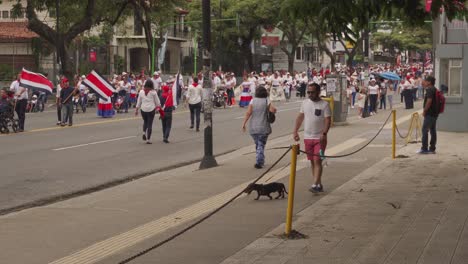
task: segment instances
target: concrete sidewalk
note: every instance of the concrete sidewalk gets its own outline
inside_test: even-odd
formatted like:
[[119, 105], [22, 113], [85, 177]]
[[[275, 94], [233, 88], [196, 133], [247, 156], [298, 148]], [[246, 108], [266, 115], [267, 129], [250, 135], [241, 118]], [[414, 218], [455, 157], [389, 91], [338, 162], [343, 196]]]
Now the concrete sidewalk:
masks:
[[369, 168], [306, 209], [296, 215], [292, 228], [309, 237], [305, 239], [293, 240], [284, 240], [277, 236], [284, 233], [284, 224], [278, 227], [232, 256], [226, 259], [222, 264], [251, 264], [348, 263], [399, 263], [432, 263], [436, 264], [449, 263], [457, 264], [468, 263], [468, 154], [465, 149], [468, 144], [468, 133], [439, 133], [437, 155], [415, 155], [421, 144], [408, 145], [397, 152], [410, 157], [394, 160], [388, 158]]

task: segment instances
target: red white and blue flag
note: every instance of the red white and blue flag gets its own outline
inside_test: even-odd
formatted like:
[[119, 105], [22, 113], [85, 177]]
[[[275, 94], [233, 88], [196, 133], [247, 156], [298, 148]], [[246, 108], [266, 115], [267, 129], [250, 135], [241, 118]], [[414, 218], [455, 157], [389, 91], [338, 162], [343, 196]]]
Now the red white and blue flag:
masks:
[[21, 74], [20, 80], [21, 86], [34, 90], [38, 90], [46, 92], [51, 94], [53, 90], [53, 85], [44, 75], [37, 73], [32, 72], [27, 70], [23, 68]]
[[98, 97], [104, 100], [106, 100], [113, 95], [116, 91], [112, 84], [107, 81], [105, 77], [102, 76], [95, 71], [94, 70], [86, 76], [82, 83], [90, 89], [94, 91]]

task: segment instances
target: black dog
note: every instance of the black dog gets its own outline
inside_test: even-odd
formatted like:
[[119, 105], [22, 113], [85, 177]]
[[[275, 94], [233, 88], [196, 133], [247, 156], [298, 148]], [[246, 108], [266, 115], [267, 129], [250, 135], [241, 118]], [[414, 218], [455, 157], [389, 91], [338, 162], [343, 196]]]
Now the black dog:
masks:
[[272, 198], [270, 194], [274, 192], [278, 192], [278, 196], [274, 198], [276, 199], [285, 197], [284, 193], [288, 194], [287, 192], [284, 184], [276, 182], [272, 182], [274, 183], [264, 184], [249, 184], [247, 188], [243, 191], [248, 194], [250, 194], [253, 190], [257, 191], [257, 198], [254, 200], [258, 200], [260, 196], [264, 195], [269, 197], [271, 201]]

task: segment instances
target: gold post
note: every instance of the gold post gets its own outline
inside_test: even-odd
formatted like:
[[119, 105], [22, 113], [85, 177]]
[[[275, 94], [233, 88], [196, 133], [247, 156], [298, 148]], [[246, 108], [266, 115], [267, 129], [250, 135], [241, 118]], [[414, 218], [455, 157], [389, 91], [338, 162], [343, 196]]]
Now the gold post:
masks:
[[392, 110], [392, 159], [395, 159], [396, 157], [396, 110]]
[[322, 98], [322, 100], [327, 101], [329, 103], [331, 114], [331, 126], [333, 126], [334, 122], [334, 100], [333, 96], [331, 96], [327, 98]]
[[294, 144], [293, 146], [292, 144], [291, 158], [290, 173], [289, 184], [288, 203], [287, 212], [286, 225], [285, 234], [288, 235], [291, 233], [292, 225], [293, 208], [294, 204], [295, 178], [296, 174], [297, 155], [299, 151], [299, 146], [298, 144]]

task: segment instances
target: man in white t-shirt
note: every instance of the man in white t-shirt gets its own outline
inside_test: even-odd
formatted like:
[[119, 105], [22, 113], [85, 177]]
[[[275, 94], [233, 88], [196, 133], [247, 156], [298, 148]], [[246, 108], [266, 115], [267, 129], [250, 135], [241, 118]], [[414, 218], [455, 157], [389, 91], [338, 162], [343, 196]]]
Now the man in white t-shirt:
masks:
[[311, 161], [312, 169], [312, 174], [314, 182], [309, 191], [314, 192], [323, 192], [323, 186], [321, 182], [322, 170], [322, 156], [324, 155], [327, 143], [327, 136], [331, 123], [331, 111], [328, 102], [321, 100], [320, 95], [320, 85], [313, 83], [308, 85], [307, 90], [307, 94], [309, 98], [304, 100], [301, 106], [300, 112], [297, 117], [293, 135], [295, 141], [299, 141], [300, 139], [298, 131], [304, 121], [304, 138], [305, 150], [307, 153], [307, 158]]

